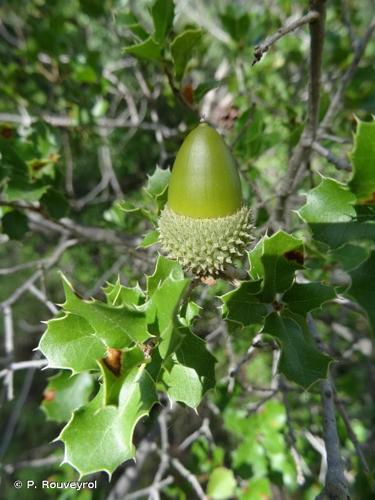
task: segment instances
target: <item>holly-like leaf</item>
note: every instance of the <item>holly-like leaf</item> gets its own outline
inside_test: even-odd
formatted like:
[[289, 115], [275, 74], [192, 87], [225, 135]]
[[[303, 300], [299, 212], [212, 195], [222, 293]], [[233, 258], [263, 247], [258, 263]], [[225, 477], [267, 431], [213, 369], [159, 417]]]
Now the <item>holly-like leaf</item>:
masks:
[[151, 11], [153, 20], [154, 28], [154, 38], [158, 43], [163, 44], [172, 27], [173, 23], [174, 15], [174, 0], [156, 0], [152, 7]]
[[48, 360], [48, 367], [53, 368], [70, 369], [74, 373], [98, 368], [96, 361], [100, 359], [105, 355], [106, 347], [99, 337], [97, 337], [93, 328], [84, 318], [74, 314], [69, 314], [59, 318], [50, 320], [46, 331], [40, 341], [38, 348]]
[[133, 287], [129, 287], [123, 286], [118, 278], [115, 284], [108, 283], [106, 287], [103, 290], [107, 298], [108, 303], [113, 306], [137, 306], [143, 302], [145, 295], [143, 291], [138, 284]]
[[261, 302], [257, 296], [261, 287], [261, 280], [257, 281], [243, 281], [238, 288], [220, 297], [223, 303], [223, 314], [226, 320], [238, 323], [244, 327], [253, 324], [263, 323], [263, 320], [267, 313], [267, 307]]
[[101, 471], [107, 472], [109, 476], [121, 464], [127, 460], [134, 457], [135, 451], [132, 441], [134, 429], [139, 419], [148, 414], [157, 399], [154, 381], [146, 370], [144, 364], [130, 371], [124, 380], [119, 395], [119, 406], [104, 406], [104, 391], [102, 387], [96, 397], [87, 405], [77, 410], [70, 421], [60, 434], [59, 439], [65, 444], [65, 453], [64, 462], [68, 463], [78, 470], [81, 476]]
[[375, 278], [375, 252], [370, 253], [370, 257], [358, 267], [349, 273], [352, 281], [348, 294], [356, 300], [365, 311], [367, 315], [371, 329], [375, 333], [375, 290], [374, 286]]
[[355, 203], [356, 198], [343, 184], [333, 179], [323, 177], [321, 183], [315, 188], [310, 191], [306, 194], [306, 204], [297, 212], [305, 222], [310, 224], [317, 223], [338, 223], [350, 221], [356, 214], [353, 204]]
[[175, 325], [175, 321], [182, 298], [190, 282], [188, 278], [181, 278], [180, 269], [172, 269], [171, 273], [153, 293], [150, 300], [146, 305], [147, 320], [149, 324], [156, 328], [155, 334], [159, 335], [161, 340], [159, 344], [159, 351], [162, 358], [165, 358], [175, 350], [180, 340], [179, 332]]
[[204, 394], [215, 385], [215, 372], [214, 368], [216, 360], [212, 354], [207, 350], [206, 343], [201, 339], [195, 335], [188, 329], [183, 329], [184, 336], [181, 344], [171, 358], [171, 366], [167, 367], [163, 374], [162, 379], [167, 388], [167, 393], [172, 401], [180, 401], [192, 408], [197, 408]]
[[304, 316], [309, 312], [322, 306], [322, 304], [335, 298], [336, 294], [333, 287], [324, 285], [320, 283], [302, 283], [304, 284], [294, 283], [290, 289], [283, 296], [283, 302], [287, 304], [290, 310], [303, 316]]
[[302, 268], [303, 260], [303, 241], [282, 231], [279, 231], [270, 237], [265, 236], [262, 241], [262, 245], [258, 244], [254, 250], [254, 254], [250, 253], [249, 257], [253, 270], [254, 276], [256, 273], [258, 278], [263, 278], [263, 286], [258, 298], [263, 302], [268, 303], [273, 301], [277, 293], [282, 293], [292, 285], [296, 270]]
[[180, 265], [175, 261], [171, 260], [159, 255], [156, 264], [155, 270], [152, 276], [147, 276], [147, 293], [151, 296], [154, 292], [171, 273], [173, 271], [175, 278], [182, 279], [184, 278], [184, 274], [182, 269]]
[[138, 58], [145, 59], [153, 61], [157, 61], [161, 60], [161, 48], [159, 44], [150, 36], [141, 42], [127, 47], [123, 49], [124, 53], [130, 54]]
[[358, 121], [354, 142], [354, 148], [351, 154], [351, 158], [353, 165], [353, 176], [349, 185], [352, 192], [357, 196], [358, 200], [374, 202], [375, 198], [375, 177], [374, 173], [375, 157], [375, 121], [367, 122]]
[[373, 207], [361, 205], [357, 205], [355, 208], [357, 217], [350, 222], [330, 223], [313, 223], [309, 224], [314, 239], [318, 241], [326, 244], [333, 249], [341, 248], [341, 246], [351, 242], [357, 242], [361, 240], [366, 241], [375, 241], [375, 217], [373, 216], [368, 217], [363, 216], [363, 212], [368, 209]]
[[143, 239], [139, 245], [140, 248], [148, 248], [158, 243], [159, 239], [159, 233], [157, 230], [153, 230], [145, 235]]
[[222, 500], [234, 497], [236, 486], [236, 482], [233, 471], [224, 467], [218, 467], [213, 470], [209, 478], [207, 489], [207, 493], [210, 498], [216, 500]]
[[151, 336], [147, 329], [147, 323], [145, 313], [135, 308], [124, 305], [118, 307], [114, 307], [98, 301], [94, 300], [89, 301], [78, 298], [67, 279], [63, 276], [63, 281], [66, 298], [66, 300], [63, 306], [65, 310], [80, 316], [86, 320], [90, 325], [95, 333], [108, 347], [120, 349], [131, 345], [134, 343], [141, 343]]
[[181, 80], [188, 62], [192, 54], [193, 49], [200, 39], [202, 35], [202, 31], [199, 29], [188, 29], [183, 32], [175, 37], [170, 46], [175, 69], [176, 79]]
[[351, 271], [357, 267], [366, 260], [368, 259], [369, 255], [369, 250], [361, 246], [348, 243], [335, 250], [333, 250], [330, 254], [334, 260], [339, 262], [341, 266], [344, 271]]
[[49, 382], [44, 392], [44, 397], [41, 406], [46, 415], [48, 420], [59, 422], [65, 422], [69, 420], [73, 411], [88, 403], [89, 399], [94, 387], [94, 381], [92, 376], [88, 373], [82, 373], [72, 376], [69, 372], [63, 371], [49, 379]]
[[152, 175], [148, 177], [148, 180], [145, 189], [152, 197], [156, 197], [160, 195], [167, 189], [169, 180], [171, 173], [169, 169], [161, 169], [158, 165]]
[[279, 341], [282, 350], [279, 367], [279, 371], [285, 375], [290, 380], [300, 385], [306, 389], [310, 387], [317, 381], [326, 377], [328, 368], [331, 358], [318, 351], [310, 339], [306, 338], [301, 328], [298, 323], [289, 317], [281, 316], [274, 312], [267, 317], [264, 325], [263, 332], [272, 335]]

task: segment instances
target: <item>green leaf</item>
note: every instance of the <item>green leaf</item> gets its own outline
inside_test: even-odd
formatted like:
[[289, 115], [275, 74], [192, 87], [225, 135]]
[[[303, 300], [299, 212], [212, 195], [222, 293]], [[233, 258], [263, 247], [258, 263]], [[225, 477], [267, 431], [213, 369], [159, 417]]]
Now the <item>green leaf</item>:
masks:
[[124, 305], [131, 306], [136, 306], [143, 302], [145, 296], [143, 291], [138, 284], [133, 287], [128, 287], [124, 286], [120, 283], [120, 279], [118, 278], [115, 284], [108, 283], [106, 287], [102, 289], [107, 298], [108, 303], [113, 306], [120, 306]]
[[49, 320], [47, 329], [40, 341], [38, 348], [48, 360], [48, 367], [55, 368], [70, 369], [74, 373], [99, 368], [96, 361], [104, 357], [106, 351], [106, 347], [102, 341], [96, 336], [94, 330], [87, 321], [83, 318], [74, 314], [69, 314], [60, 318]]
[[[302, 268], [303, 256], [303, 241], [282, 231], [279, 231], [270, 237], [265, 236], [262, 241], [262, 246], [259, 244], [249, 256], [253, 269], [252, 274], [256, 270], [257, 277], [263, 277], [263, 286], [258, 298], [263, 302], [269, 303], [274, 300], [277, 293], [282, 293], [292, 285], [296, 270]], [[260, 250], [261, 254], [259, 259]]]
[[137, 44], [132, 45], [127, 47], [123, 49], [124, 53], [130, 54], [138, 58], [145, 59], [153, 61], [157, 61], [161, 60], [161, 48], [159, 44], [150, 36], [147, 39]]
[[220, 500], [229, 499], [233, 497], [235, 492], [236, 486], [236, 481], [232, 470], [228, 469], [224, 467], [219, 467], [214, 469], [209, 478], [207, 489], [207, 493], [209, 497], [215, 500]]
[[365, 262], [349, 273], [351, 278], [351, 287], [347, 293], [356, 300], [365, 311], [367, 315], [372, 332], [375, 333], [375, 290], [374, 286], [375, 280], [375, 252], [373, 251]]
[[44, 193], [40, 200], [41, 205], [50, 217], [55, 219], [59, 219], [67, 215], [69, 211], [69, 204], [67, 200], [63, 195], [63, 194], [55, 189], [51, 188], [45, 193]]
[[167, 387], [167, 393], [172, 401], [180, 401], [192, 408], [197, 408], [203, 396], [207, 391], [215, 386], [215, 365], [216, 359], [207, 349], [205, 341], [196, 336], [188, 329], [183, 329], [184, 336], [181, 344], [173, 355], [171, 366], [166, 368], [163, 374], [162, 379]]
[[159, 344], [159, 351], [162, 358], [165, 358], [174, 351], [180, 340], [179, 332], [175, 326], [175, 322], [179, 306], [186, 290], [190, 282], [188, 278], [181, 278], [180, 270], [172, 269], [171, 273], [153, 293], [150, 300], [145, 306], [148, 324], [156, 329], [155, 334], [158, 334], [161, 340]]
[[171, 273], [173, 271], [175, 277], [180, 279], [184, 279], [184, 274], [182, 269], [180, 265], [175, 261], [168, 259], [163, 256], [159, 255], [156, 264], [155, 270], [153, 275], [147, 277], [147, 293], [151, 296], [154, 292], [161, 284]]
[[69, 372], [63, 371], [50, 378], [47, 386], [44, 392], [44, 398], [41, 407], [49, 420], [57, 422], [65, 422], [69, 420], [73, 411], [88, 403], [89, 399], [94, 387], [94, 381], [92, 376], [87, 373], [83, 373], [72, 376]]
[[331, 359], [318, 351], [313, 344], [311, 339], [307, 339], [297, 322], [288, 317], [281, 316], [274, 312], [267, 317], [263, 330], [263, 332], [272, 335], [280, 342], [282, 350], [279, 367], [279, 371], [285, 375], [290, 380], [307, 389], [320, 379], [326, 378], [328, 366]]
[[175, 37], [170, 46], [175, 70], [176, 77], [179, 81], [183, 76], [184, 72], [188, 62], [191, 57], [193, 50], [194, 46], [198, 43], [202, 35], [202, 31], [199, 29], [188, 29]]
[[332, 250], [330, 254], [334, 260], [339, 262], [341, 266], [344, 271], [349, 271], [354, 269], [369, 258], [369, 250], [361, 246], [348, 243], [333, 251]]
[[78, 298], [68, 280], [63, 275], [63, 282], [66, 298], [66, 300], [63, 306], [66, 311], [79, 315], [89, 323], [97, 336], [104, 342], [106, 346], [119, 349], [130, 346], [134, 343], [141, 343], [151, 336], [147, 329], [146, 314], [135, 307], [130, 307], [126, 305], [114, 307], [93, 299], [89, 301]]
[[154, 27], [154, 38], [158, 43], [163, 44], [172, 27], [173, 23], [174, 13], [174, 0], [156, 0], [151, 9]]
[[159, 232], [156, 230], [150, 232], [145, 235], [142, 241], [139, 245], [140, 248], [148, 248], [158, 243], [159, 239]]
[[167, 189], [171, 173], [170, 169], [162, 169], [157, 166], [155, 170], [151, 176], [148, 176], [148, 180], [145, 189], [148, 194], [155, 198], [163, 194]]
[[351, 158], [353, 165], [353, 175], [349, 184], [350, 188], [359, 200], [366, 200], [373, 201], [375, 198], [375, 177], [374, 173], [375, 157], [375, 121], [369, 122], [358, 121], [354, 142], [354, 148], [351, 154]]
[[298, 212], [299, 216], [307, 223], [327, 223], [346, 222], [351, 220], [356, 214], [353, 204], [355, 203], [356, 198], [344, 185], [333, 179], [323, 177], [321, 183], [315, 188], [310, 191], [306, 194], [306, 203]]
[[265, 477], [253, 477], [247, 484], [245, 491], [242, 492], [239, 500], [257, 500], [264, 499], [264, 500], [272, 498], [272, 493], [270, 481]]
[[10, 239], [17, 240], [22, 240], [25, 234], [28, 230], [28, 220], [26, 216], [21, 212], [17, 210], [13, 210], [6, 213], [1, 219], [2, 227], [3, 232], [8, 235]]
[[220, 297], [223, 303], [223, 312], [225, 319], [241, 325], [245, 327], [252, 324], [261, 324], [267, 313], [267, 307], [261, 302], [257, 296], [261, 287], [261, 281], [243, 281], [238, 288]]
[[305, 316], [308, 312], [321, 307], [324, 303], [333, 299], [337, 296], [333, 287], [324, 285], [320, 283], [304, 283], [302, 284], [294, 283], [292, 287], [285, 293], [282, 300], [287, 304], [290, 310], [303, 316]]
[[104, 470], [110, 476], [118, 466], [135, 455], [135, 450], [132, 441], [134, 429], [139, 419], [148, 414], [157, 399], [155, 384], [143, 364], [130, 371], [124, 380], [119, 395], [119, 406], [104, 406], [104, 392], [102, 387], [94, 400], [86, 406], [79, 409], [75, 412], [73, 417], [61, 433], [58, 439], [65, 444], [65, 462], [73, 466], [82, 476]]

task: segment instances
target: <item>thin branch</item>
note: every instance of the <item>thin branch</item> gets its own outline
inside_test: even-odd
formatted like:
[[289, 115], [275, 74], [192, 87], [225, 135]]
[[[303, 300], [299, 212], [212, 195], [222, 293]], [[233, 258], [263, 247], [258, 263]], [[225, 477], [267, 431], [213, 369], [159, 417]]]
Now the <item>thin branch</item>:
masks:
[[[8, 305], [3, 308], [4, 320], [4, 334], [5, 352], [8, 362], [12, 361], [14, 352], [14, 337], [13, 320], [12, 311], [11, 307]], [[13, 376], [13, 372], [11, 370], [7, 372], [5, 382], [7, 390], [7, 399], [12, 400], [14, 396]]]
[[32, 116], [28, 114], [18, 114], [10, 112], [0, 112], [0, 122], [11, 123], [24, 126], [25, 127], [29, 127], [34, 123], [38, 121], [42, 121], [54, 127], [63, 128], [78, 128], [83, 129], [96, 127], [112, 129], [121, 128], [135, 128], [153, 131], [160, 127], [165, 137], [170, 137], [175, 136], [179, 133], [177, 129], [167, 127], [163, 125], [145, 122], [141, 121], [137, 123], [133, 123], [127, 119], [122, 117], [112, 118], [100, 118], [89, 124], [83, 124], [77, 121], [77, 120], [66, 115], [54, 115], [46, 113], [42, 113], [36, 116]]
[[150, 498], [151, 495], [153, 491], [157, 490], [158, 491], [169, 485], [173, 483], [173, 478], [172, 476], [168, 476], [168, 477], [162, 480], [157, 482], [153, 482], [153, 484], [148, 487], [127, 494], [126, 496], [126, 500], [134, 500], [142, 497], [146, 497]]
[[[6, 310], [6, 308], [14, 304], [29, 288], [32, 285], [43, 275], [43, 269], [39, 269], [29, 278], [18, 287], [13, 293], [13, 294], [0, 304], [0, 309]], [[67, 248], [77, 243], [77, 240], [69, 239], [71, 240], [63, 239], [60, 243], [55, 249], [51, 256], [46, 260], [45, 269], [52, 267], [60, 258]]]
[[346, 430], [349, 438], [352, 442], [355, 448], [356, 452], [363, 467], [365, 474], [369, 473], [369, 467], [366, 459], [363, 452], [360, 444], [351, 425], [350, 419], [348, 415], [344, 406], [340, 400], [337, 395], [336, 391], [335, 389], [334, 401], [337, 409], [345, 425]]
[[309, 159], [311, 151], [311, 145], [314, 141], [316, 136], [319, 116], [320, 98], [320, 84], [325, 28], [325, 0], [310, 0], [310, 9], [319, 13], [319, 15], [314, 21], [309, 23], [310, 31], [310, 55], [308, 89], [308, 108], [307, 112], [306, 123], [299, 142], [295, 148], [290, 160], [287, 173], [282, 182], [279, 200], [276, 206], [275, 212], [276, 220], [283, 221], [285, 209], [289, 197], [296, 187], [297, 174], [301, 167], [306, 164]]
[[287, 25], [280, 28], [273, 34], [265, 39], [261, 44], [256, 46], [254, 50], [254, 58], [252, 64], [253, 65], [260, 61], [264, 54], [268, 51], [270, 47], [280, 39], [286, 35], [307, 24], [319, 18], [319, 12], [312, 10], [312, 11]]
[[325, 479], [325, 486], [322, 492], [317, 498], [322, 499], [326, 498], [331, 499], [344, 499], [349, 498], [349, 492], [348, 483], [344, 473], [344, 468], [340, 452], [340, 447], [335, 414], [334, 394], [330, 375], [328, 378], [321, 381], [321, 389], [323, 420], [323, 435], [327, 456], [327, 471]]
[[191, 486], [197, 495], [199, 499], [204, 500], [207, 498], [199, 482], [195, 476], [176, 458], [171, 458], [171, 464], [179, 473]]
[[327, 149], [320, 144], [318, 142], [314, 141], [311, 146], [313, 150], [323, 157], [328, 161], [334, 165], [339, 169], [347, 171], [351, 171], [352, 169], [350, 163], [348, 162], [344, 159], [336, 157], [336, 156]]
[[363, 37], [358, 43], [355, 50], [353, 60], [347, 70], [337, 83], [337, 89], [331, 101], [327, 111], [320, 125], [319, 134], [324, 133], [325, 130], [330, 128], [335, 115], [337, 112], [341, 104], [344, 92], [349, 83], [353, 77], [356, 70], [365, 52], [367, 46], [375, 30], [375, 18], [369, 26]]
[[[325, 445], [327, 460], [327, 470], [325, 478], [325, 485], [322, 491], [316, 499], [322, 500], [327, 498], [330, 500], [349, 498], [349, 486], [344, 471], [344, 465], [341, 456], [340, 449], [340, 445], [335, 414], [334, 388], [330, 373], [328, 372], [327, 378], [321, 381], [320, 385], [321, 391], [323, 426], [323, 437]], [[307, 321], [308, 327], [320, 351], [324, 353], [324, 347], [311, 314], [308, 314]]]

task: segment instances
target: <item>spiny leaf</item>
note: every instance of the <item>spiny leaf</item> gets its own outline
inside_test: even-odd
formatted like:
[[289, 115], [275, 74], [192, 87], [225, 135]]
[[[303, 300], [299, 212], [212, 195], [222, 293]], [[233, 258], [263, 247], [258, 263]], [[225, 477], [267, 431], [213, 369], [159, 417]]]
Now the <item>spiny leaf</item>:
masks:
[[171, 273], [153, 293], [149, 301], [145, 307], [148, 323], [157, 328], [157, 332], [160, 337], [161, 341], [159, 345], [159, 351], [162, 358], [167, 357], [176, 347], [180, 339], [178, 331], [175, 327], [175, 320], [181, 300], [188, 285], [191, 281], [186, 278], [181, 279], [179, 270], [172, 269]]
[[375, 177], [374, 173], [375, 157], [375, 121], [367, 122], [358, 121], [354, 144], [354, 148], [351, 154], [351, 158], [353, 165], [353, 176], [349, 184], [350, 188], [359, 200], [374, 202], [375, 198]]
[[69, 420], [74, 410], [88, 403], [91, 394], [94, 386], [94, 381], [92, 376], [88, 373], [82, 373], [72, 376], [68, 371], [63, 371], [49, 379], [49, 382], [44, 392], [44, 398], [41, 407], [49, 420], [57, 422], [65, 422]]
[[115, 284], [108, 283], [106, 287], [103, 290], [107, 298], [108, 303], [113, 306], [136, 306], [140, 304], [143, 300], [145, 296], [143, 291], [138, 284], [133, 287], [129, 287], [123, 286], [118, 278]]
[[184, 336], [180, 346], [172, 356], [172, 362], [170, 367], [167, 367], [163, 374], [162, 379], [167, 388], [167, 392], [171, 400], [183, 402], [193, 408], [197, 408], [205, 392], [214, 387], [215, 383], [215, 372], [214, 368], [216, 360], [212, 354], [207, 350], [206, 343], [186, 328], [182, 330]]
[[154, 34], [155, 40], [159, 43], [163, 44], [166, 37], [172, 28], [174, 15], [174, 0], [156, 0], [151, 9], [154, 27]]
[[193, 49], [196, 44], [200, 39], [202, 35], [201, 29], [188, 29], [176, 36], [172, 42], [170, 46], [175, 69], [176, 77], [179, 81], [181, 79], [184, 73], [187, 64], [192, 54]]
[[282, 231], [279, 231], [270, 237], [266, 236], [261, 241], [249, 255], [253, 276], [257, 275], [257, 278], [263, 278], [263, 285], [258, 297], [261, 302], [269, 303], [273, 301], [277, 293], [282, 293], [292, 285], [296, 270], [302, 268], [303, 260], [303, 241]]
[[106, 352], [106, 347], [100, 338], [97, 337], [93, 328], [84, 318], [74, 314], [68, 314], [60, 318], [50, 320], [46, 331], [40, 341], [38, 348], [44, 355], [48, 359], [49, 367], [54, 368], [70, 369], [74, 373], [98, 368], [96, 361], [102, 358]]
[[262, 323], [267, 313], [267, 309], [265, 305], [260, 302], [257, 296], [261, 287], [261, 280], [257, 281], [245, 281], [236, 289], [227, 293], [219, 298], [223, 301], [223, 313], [225, 318], [230, 321], [246, 326], [253, 324]]
[[184, 275], [183, 271], [180, 265], [175, 261], [171, 260], [159, 255], [156, 264], [155, 271], [151, 276], [147, 276], [147, 293], [151, 296], [154, 292], [169, 275], [173, 270], [175, 278], [183, 279]]
[[303, 316], [305, 316], [308, 312], [318, 308], [326, 302], [335, 298], [336, 294], [334, 288], [320, 283], [304, 283], [302, 284], [294, 283], [292, 287], [285, 293], [282, 300], [287, 304], [290, 310]]
[[77, 469], [81, 476], [104, 470], [110, 476], [115, 469], [126, 460], [134, 457], [135, 451], [132, 441], [134, 429], [140, 418], [148, 414], [151, 408], [157, 400], [157, 395], [154, 382], [143, 365], [130, 371], [124, 380], [119, 395], [119, 406], [104, 406], [103, 387], [92, 402], [77, 410], [70, 421], [60, 434], [59, 439], [65, 444], [65, 456], [64, 461]]
[[321, 183], [315, 188], [310, 191], [306, 194], [306, 203], [298, 212], [299, 216], [307, 223], [328, 223], [349, 222], [356, 214], [353, 205], [356, 199], [354, 195], [341, 183], [333, 179], [322, 177]]
[[375, 280], [375, 252], [370, 253], [370, 257], [358, 267], [349, 273], [352, 281], [348, 294], [356, 300], [363, 308], [366, 311], [372, 331], [375, 332], [375, 290], [374, 286]]
[[300, 385], [306, 389], [310, 387], [317, 381], [326, 377], [329, 363], [332, 360], [318, 351], [310, 340], [306, 339], [303, 332], [297, 322], [290, 318], [279, 315], [274, 312], [267, 317], [264, 325], [263, 332], [272, 335], [280, 342], [282, 351], [280, 360], [279, 369], [288, 379]]
[[142, 42], [127, 47], [123, 49], [124, 53], [127, 53], [139, 58], [143, 59], [147, 59], [153, 61], [159, 61], [161, 58], [161, 48], [159, 44], [150, 36]]
[[120, 349], [131, 345], [134, 343], [141, 343], [150, 337], [147, 327], [146, 316], [142, 311], [127, 306], [113, 307], [101, 302], [94, 300], [89, 301], [83, 300], [77, 297], [67, 279], [63, 276], [63, 282], [66, 298], [66, 300], [63, 306], [66, 311], [79, 315], [87, 321], [93, 329], [95, 333], [108, 347]]

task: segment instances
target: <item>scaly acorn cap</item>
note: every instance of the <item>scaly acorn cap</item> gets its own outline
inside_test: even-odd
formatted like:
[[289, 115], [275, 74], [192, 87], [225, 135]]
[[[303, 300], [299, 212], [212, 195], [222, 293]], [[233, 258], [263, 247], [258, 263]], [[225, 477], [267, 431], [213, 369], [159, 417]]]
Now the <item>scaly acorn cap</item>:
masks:
[[160, 214], [159, 223], [160, 241], [163, 249], [169, 257], [178, 261], [186, 269], [201, 277], [218, 277], [224, 270], [226, 265], [233, 263], [233, 258], [241, 256], [252, 239], [251, 234], [252, 223], [250, 209], [242, 205], [242, 195], [239, 175], [232, 155], [221, 136], [206, 123], [200, 123], [186, 138], [178, 152], [173, 166], [169, 185], [167, 205]]

